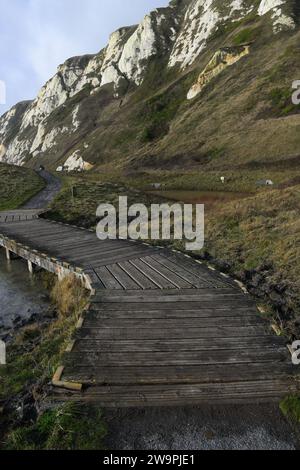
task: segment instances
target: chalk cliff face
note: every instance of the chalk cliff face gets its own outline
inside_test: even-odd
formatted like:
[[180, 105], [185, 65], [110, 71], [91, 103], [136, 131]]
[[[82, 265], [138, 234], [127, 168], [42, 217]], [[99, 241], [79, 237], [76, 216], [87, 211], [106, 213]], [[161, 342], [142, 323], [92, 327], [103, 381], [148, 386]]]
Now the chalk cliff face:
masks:
[[[88, 161], [92, 159], [93, 164], [102, 158], [96, 145], [97, 129], [112, 126], [109, 110], [118, 108], [118, 114], [123, 113], [123, 102], [128, 106], [128, 98], [136, 94], [135, 100], [143, 100], [139, 91], [154, 73], [169, 80], [177, 80], [193, 72], [207, 56], [206, 62], [199, 71], [198, 80], [190, 83], [189, 99], [195, 98], [210, 81], [223, 72], [223, 57], [231, 65], [245, 56], [243, 47], [236, 52], [232, 50], [228, 52], [227, 47], [241, 47], [239, 38], [228, 39], [225, 35], [237, 29], [246, 42], [252, 42], [252, 34], [258, 29], [251, 25], [258, 24], [275, 37], [281, 34], [293, 35], [297, 29], [297, 17], [293, 1], [285, 0], [200, 0], [172, 0], [168, 7], [158, 9], [146, 15], [139, 25], [120, 29], [111, 35], [107, 47], [97, 54], [71, 58], [58, 67], [57, 73], [43, 87], [33, 102], [20, 103], [0, 118], [0, 161], [21, 165], [27, 164], [33, 166], [42, 161], [50, 166], [63, 165], [73, 156], [71, 168], [76, 170], [76, 160], [81, 168], [90, 168]], [[210, 58], [221, 58], [216, 70], [206, 73]], [[216, 48], [215, 41], [221, 42]]]

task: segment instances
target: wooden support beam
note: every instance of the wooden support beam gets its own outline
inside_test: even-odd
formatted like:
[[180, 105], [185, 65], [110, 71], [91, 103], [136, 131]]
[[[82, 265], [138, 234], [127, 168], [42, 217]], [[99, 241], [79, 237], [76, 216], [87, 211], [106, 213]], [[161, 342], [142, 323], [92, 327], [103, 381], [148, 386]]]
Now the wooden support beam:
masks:
[[64, 366], [60, 366], [56, 371], [53, 377], [52, 381], [52, 385], [55, 387], [60, 388], [64, 388], [64, 389], [76, 392], [81, 392], [83, 387], [83, 385], [78, 383], [68, 382], [61, 381], [64, 370]]
[[28, 269], [31, 275], [32, 273], [33, 275], [34, 269], [34, 267], [32, 262], [28, 260], [27, 262], [28, 264]]

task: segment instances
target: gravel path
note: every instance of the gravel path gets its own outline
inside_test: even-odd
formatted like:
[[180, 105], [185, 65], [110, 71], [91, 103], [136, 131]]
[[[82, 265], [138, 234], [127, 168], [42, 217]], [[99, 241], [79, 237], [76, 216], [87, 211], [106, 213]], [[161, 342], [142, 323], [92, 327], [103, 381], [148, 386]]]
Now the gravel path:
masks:
[[299, 442], [290, 425], [280, 413], [278, 406], [274, 405], [265, 406], [255, 406], [233, 406], [190, 408], [173, 408], [118, 410], [105, 410], [105, 417], [108, 424], [109, 434], [106, 441], [106, 447], [111, 450], [295, 450], [299, 448]]
[[47, 184], [45, 188], [41, 191], [25, 204], [22, 208], [25, 209], [41, 209], [45, 208], [49, 205], [61, 188], [61, 181], [50, 173], [45, 170], [39, 172], [39, 175], [45, 180]]

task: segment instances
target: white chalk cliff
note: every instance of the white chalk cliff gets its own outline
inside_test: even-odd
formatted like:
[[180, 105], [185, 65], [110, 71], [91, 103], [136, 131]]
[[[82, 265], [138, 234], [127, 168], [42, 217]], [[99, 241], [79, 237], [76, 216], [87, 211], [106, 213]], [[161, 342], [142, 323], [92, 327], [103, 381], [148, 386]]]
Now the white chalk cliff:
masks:
[[[73, 99], [80, 93], [88, 91], [91, 97], [105, 86], [113, 85], [111, 93], [115, 98], [120, 97], [124, 88], [141, 86], [146, 76], [150, 62], [160, 57], [168, 69], [185, 70], [192, 65], [206, 49], [212, 36], [227, 22], [236, 22], [251, 14], [266, 16], [266, 20], [271, 22], [274, 34], [284, 30], [292, 30], [296, 27], [294, 19], [285, 8], [289, 0], [262, 0], [259, 4], [253, 0], [172, 0], [168, 8], [160, 8], [145, 16], [139, 25], [120, 29], [111, 35], [107, 47], [97, 54], [71, 58], [58, 67], [57, 73], [45, 84], [34, 101], [19, 104], [0, 118], [0, 161], [22, 165], [32, 159], [37, 159], [46, 151], [54, 150], [63, 136], [75, 134], [81, 127], [83, 123], [80, 116], [80, 100]], [[56, 126], [53, 122], [53, 113], [58, 109], [62, 110], [68, 102], [72, 107], [70, 124], [66, 126]], [[78, 157], [76, 146], [66, 156], [71, 158], [71, 168]], [[202, 87], [199, 81], [189, 95], [190, 98]], [[87, 167], [86, 162], [80, 161], [80, 167]]]

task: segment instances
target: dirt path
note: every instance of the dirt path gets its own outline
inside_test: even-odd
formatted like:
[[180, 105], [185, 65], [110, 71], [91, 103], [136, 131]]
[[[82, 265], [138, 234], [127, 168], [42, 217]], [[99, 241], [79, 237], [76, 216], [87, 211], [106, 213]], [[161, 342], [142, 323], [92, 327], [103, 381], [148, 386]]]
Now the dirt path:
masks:
[[61, 181], [50, 173], [45, 170], [39, 172], [39, 175], [45, 180], [47, 184], [45, 188], [40, 192], [36, 195], [23, 206], [21, 207], [24, 209], [41, 209], [45, 208], [49, 205], [61, 188]]

